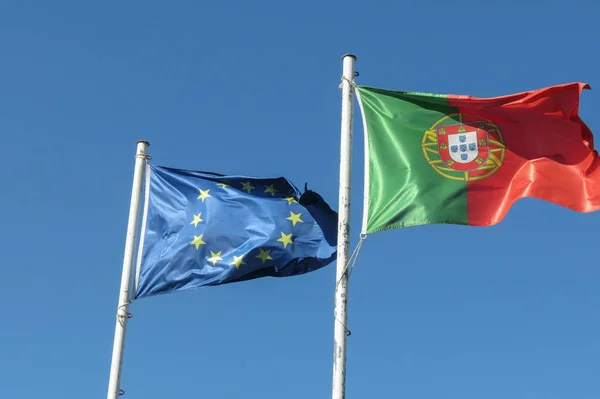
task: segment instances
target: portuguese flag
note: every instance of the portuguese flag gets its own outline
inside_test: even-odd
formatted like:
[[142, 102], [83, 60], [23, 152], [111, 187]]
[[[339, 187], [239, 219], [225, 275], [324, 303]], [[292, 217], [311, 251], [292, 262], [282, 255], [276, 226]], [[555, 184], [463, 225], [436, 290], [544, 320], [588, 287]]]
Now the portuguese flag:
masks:
[[579, 98], [583, 89], [590, 88], [587, 84], [573, 83], [494, 98], [392, 91], [357, 85], [357, 96], [363, 117], [366, 149], [364, 233], [424, 224], [456, 224], [488, 227], [501, 221], [515, 201], [524, 197], [533, 197], [555, 203], [579, 212], [589, 212], [600, 209], [600, 158], [594, 149], [592, 133], [578, 115]]

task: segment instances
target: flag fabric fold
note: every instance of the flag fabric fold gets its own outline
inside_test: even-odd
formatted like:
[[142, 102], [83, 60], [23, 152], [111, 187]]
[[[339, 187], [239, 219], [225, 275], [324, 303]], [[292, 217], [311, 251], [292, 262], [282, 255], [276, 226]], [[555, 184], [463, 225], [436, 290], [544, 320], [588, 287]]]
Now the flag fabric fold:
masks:
[[366, 182], [363, 234], [409, 226], [437, 223], [488, 226], [500, 222], [517, 199], [528, 197], [538, 198], [581, 212], [600, 210], [600, 159], [594, 147], [592, 132], [578, 115], [581, 92], [590, 86], [583, 83], [570, 83], [531, 91], [490, 98], [386, 90], [363, 86], [357, 87], [366, 138]]
[[270, 276], [283, 277], [304, 274], [324, 267], [335, 259], [337, 246], [337, 213], [331, 209], [318, 193], [308, 190], [302, 193], [285, 178], [260, 178], [185, 170], [149, 165], [149, 192], [136, 299], [161, 294]]

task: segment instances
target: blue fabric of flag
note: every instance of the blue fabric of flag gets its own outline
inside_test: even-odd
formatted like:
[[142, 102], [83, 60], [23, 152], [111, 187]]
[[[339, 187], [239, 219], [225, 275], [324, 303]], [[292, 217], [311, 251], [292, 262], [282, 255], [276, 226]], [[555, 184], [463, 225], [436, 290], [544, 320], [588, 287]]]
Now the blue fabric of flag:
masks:
[[161, 294], [270, 276], [277, 277], [295, 276], [319, 269], [331, 263], [336, 257], [338, 216], [316, 191], [306, 190], [302, 193], [285, 178], [260, 178], [185, 170], [149, 165], [150, 185], [138, 286], [135, 297], [140, 298]]

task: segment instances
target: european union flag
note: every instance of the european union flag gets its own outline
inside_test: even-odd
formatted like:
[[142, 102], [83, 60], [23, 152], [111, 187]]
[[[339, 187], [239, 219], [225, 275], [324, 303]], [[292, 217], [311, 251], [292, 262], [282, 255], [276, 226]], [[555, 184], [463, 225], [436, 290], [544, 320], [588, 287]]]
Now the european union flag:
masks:
[[282, 277], [298, 275], [319, 269], [335, 260], [337, 245], [337, 215], [317, 193], [307, 190], [302, 194], [285, 178], [256, 178], [177, 169], [149, 165], [149, 191], [142, 254], [136, 298], [269, 276]]

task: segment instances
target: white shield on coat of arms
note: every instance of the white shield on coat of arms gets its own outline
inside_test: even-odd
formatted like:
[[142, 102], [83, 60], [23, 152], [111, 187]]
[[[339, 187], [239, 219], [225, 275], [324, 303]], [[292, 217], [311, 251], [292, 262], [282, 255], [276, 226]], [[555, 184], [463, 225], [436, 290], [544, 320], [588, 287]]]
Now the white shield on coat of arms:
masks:
[[489, 156], [489, 141], [485, 123], [478, 121], [473, 122], [455, 124], [453, 125], [440, 125], [436, 126], [438, 146], [438, 151], [441, 159], [447, 167], [455, 170], [464, 171], [471, 171], [476, 169], [486, 162]]
[[458, 163], [465, 164], [472, 162], [478, 157], [478, 136], [476, 131], [470, 131], [468, 132], [453, 134], [448, 134], [448, 144], [450, 151], [449, 156], [450, 154], [451, 159]]

